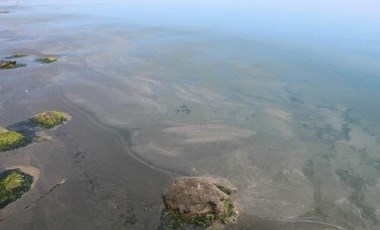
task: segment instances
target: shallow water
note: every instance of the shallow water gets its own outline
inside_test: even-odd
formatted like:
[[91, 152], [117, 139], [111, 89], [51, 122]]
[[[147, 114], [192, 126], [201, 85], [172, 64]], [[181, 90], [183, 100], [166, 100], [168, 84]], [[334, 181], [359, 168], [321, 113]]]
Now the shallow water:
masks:
[[[0, 125], [6, 127], [46, 110], [61, 110], [72, 115], [74, 119], [66, 125], [49, 132], [53, 140], [8, 153], [0, 153], [1, 169], [19, 165], [37, 167], [41, 172], [40, 179], [29, 193], [0, 212], [0, 229], [159, 229], [162, 206], [161, 195], [175, 177], [206, 175], [226, 177], [239, 188], [238, 196], [242, 216], [232, 229], [378, 229], [380, 225], [380, 115], [380, 77], [380, 42], [379, 19], [376, 4], [364, 14], [360, 7], [349, 14], [351, 4], [306, 6], [302, 12], [294, 11], [290, 4], [279, 9], [268, 4], [257, 4], [241, 1], [241, 5], [193, 2], [190, 9], [185, 3], [124, 2], [120, 1], [67, 1], [56, 3], [41, 1], [2, 1], [0, 9], [10, 10], [10, 14], [0, 14], [0, 43], [1, 59], [18, 51], [32, 56], [17, 59], [27, 67], [0, 71]], [[53, 55], [59, 58], [58, 62], [46, 65], [32, 61], [44, 55]]]

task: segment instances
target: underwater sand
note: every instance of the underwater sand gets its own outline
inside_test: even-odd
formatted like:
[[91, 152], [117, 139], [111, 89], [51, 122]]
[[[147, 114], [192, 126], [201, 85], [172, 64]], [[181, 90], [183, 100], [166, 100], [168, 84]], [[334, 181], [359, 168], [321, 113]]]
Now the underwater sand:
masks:
[[[84, 1], [71, 1], [56, 3], [48, 1], [21, 1], [17, 7], [12, 1], [3, 1], [0, 6], [11, 13], [0, 15], [0, 43], [0, 54], [2, 58], [18, 52], [31, 55], [16, 60], [27, 67], [0, 71], [0, 126], [7, 127], [47, 110], [63, 111], [71, 115], [72, 120], [54, 130], [44, 131], [52, 139], [10, 152], [0, 152], [0, 170], [19, 165], [40, 169], [40, 177], [32, 189], [21, 198], [0, 211], [0, 229], [159, 229], [162, 206], [161, 196], [176, 177], [210, 175], [228, 178], [239, 189], [238, 196], [242, 214], [237, 223], [227, 227], [233, 229], [358, 229], [378, 229], [380, 225], [380, 114], [379, 68], [378, 39], [373, 42], [372, 52], [364, 45], [366, 40], [346, 40], [334, 37], [328, 42], [315, 42], [297, 37], [280, 39], [274, 34], [268, 33], [264, 22], [255, 22], [242, 28], [243, 32], [229, 32], [208, 21], [202, 25], [202, 11], [194, 13], [201, 17], [192, 24], [191, 13], [169, 8], [157, 8], [110, 1], [106, 4]], [[39, 64], [35, 59], [53, 54], [59, 60], [51, 64]], [[181, 20], [173, 22], [179, 15]]]

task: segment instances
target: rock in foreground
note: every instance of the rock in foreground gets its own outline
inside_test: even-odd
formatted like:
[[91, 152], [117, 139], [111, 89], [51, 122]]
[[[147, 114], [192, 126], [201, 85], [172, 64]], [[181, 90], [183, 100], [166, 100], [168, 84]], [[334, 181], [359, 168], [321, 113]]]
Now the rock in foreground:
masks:
[[208, 227], [217, 224], [226, 224], [235, 221], [238, 215], [237, 206], [233, 199], [233, 195], [236, 193], [237, 189], [232, 186], [229, 182], [221, 179], [206, 177], [189, 177], [176, 180], [172, 186], [168, 190], [164, 198], [166, 209], [166, 219], [169, 221], [172, 228], [179, 228], [187, 224]]

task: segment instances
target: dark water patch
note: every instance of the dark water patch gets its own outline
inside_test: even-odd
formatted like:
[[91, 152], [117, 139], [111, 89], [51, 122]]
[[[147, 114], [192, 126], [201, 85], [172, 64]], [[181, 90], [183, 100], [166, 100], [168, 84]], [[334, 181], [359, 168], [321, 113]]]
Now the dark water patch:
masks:
[[343, 170], [339, 169], [335, 172], [340, 178], [340, 179], [353, 189], [351, 195], [348, 199], [351, 203], [355, 205], [360, 211], [360, 215], [361, 219], [360, 223], [363, 227], [366, 226], [362, 220], [368, 220], [372, 222], [372, 224], [376, 225], [380, 223], [377, 212], [376, 208], [372, 207], [373, 206], [365, 201], [364, 193], [367, 186], [371, 186], [369, 182], [359, 177], [354, 176], [347, 170]]
[[372, 165], [378, 172], [380, 175], [380, 160], [373, 160], [372, 163]]
[[357, 206], [361, 211], [361, 212], [360, 216], [365, 219], [368, 220], [370, 220], [374, 225], [378, 225], [380, 222], [379, 218], [378, 217], [378, 211], [373, 207], [367, 203], [365, 201], [364, 195], [360, 192], [354, 192], [349, 198], [349, 200]]
[[342, 125], [342, 130], [338, 130], [333, 127], [333, 126], [329, 124], [325, 124], [324, 127], [318, 128], [317, 128], [316, 133], [317, 137], [321, 140], [320, 141], [328, 146], [332, 149], [334, 149], [337, 141], [349, 141], [350, 139], [350, 135], [349, 135], [351, 130], [348, 124], [346, 123]]
[[361, 118], [355, 117], [352, 115], [352, 109], [347, 109], [343, 114], [342, 116], [345, 122], [353, 124], [357, 124], [359, 125], [361, 124], [360, 119]]
[[184, 104], [180, 106], [179, 106], [176, 111], [176, 114], [182, 113], [186, 113], [189, 114], [193, 111], [192, 110], [191, 111], [192, 107]]
[[301, 104], [305, 104], [305, 102], [300, 98], [302, 97], [298, 95], [293, 92], [289, 89], [289, 86], [288, 88], [286, 85], [285, 90], [287, 93], [289, 98], [289, 102], [292, 104], [296, 103]]
[[348, 170], [345, 170], [340, 169], [336, 170], [336, 173], [342, 181], [346, 183], [349, 186], [355, 189], [355, 191], [360, 192], [362, 192], [367, 184], [367, 182], [363, 179], [359, 177], [356, 177], [350, 174]]

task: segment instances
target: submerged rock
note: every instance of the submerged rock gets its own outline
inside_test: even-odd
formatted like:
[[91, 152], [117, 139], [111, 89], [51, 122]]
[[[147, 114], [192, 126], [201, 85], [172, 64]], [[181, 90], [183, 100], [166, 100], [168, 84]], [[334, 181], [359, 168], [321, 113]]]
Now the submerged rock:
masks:
[[170, 226], [165, 226], [168, 228], [182, 228], [187, 224], [208, 227], [217, 224], [225, 224], [233, 222], [237, 219], [238, 214], [237, 203], [232, 199], [237, 190], [227, 181], [222, 179], [206, 177], [188, 177], [176, 180], [172, 186], [170, 187], [165, 195], [164, 200], [166, 208], [166, 220]]
[[54, 57], [41, 57], [43, 58], [36, 59], [36, 61], [44, 64], [52, 63], [57, 61], [58, 59]]
[[6, 170], [0, 173], [0, 209], [4, 207], [10, 203], [16, 200], [22, 196], [25, 192], [29, 191], [34, 180], [34, 178], [30, 175], [26, 173], [25, 173], [19, 169], [9, 169], [11, 170]]
[[0, 69], [10, 69], [22, 67], [27, 66], [24, 64], [19, 64], [15, 61], [2, 61], [1, 59], [0, 64]]
[[11, 56], [5, 58], [7, 59], [18, 58], [24, 57], [27, 57], [29, 55], [21, 53], [20, 53], [16, 53]]
[[17, 64], [17, 62], [15, 61], [0, 61], [0, 68], [3, 69], [7, 69], [14, 68]]

